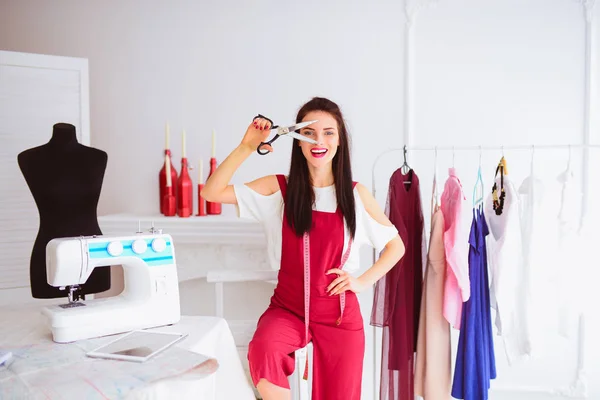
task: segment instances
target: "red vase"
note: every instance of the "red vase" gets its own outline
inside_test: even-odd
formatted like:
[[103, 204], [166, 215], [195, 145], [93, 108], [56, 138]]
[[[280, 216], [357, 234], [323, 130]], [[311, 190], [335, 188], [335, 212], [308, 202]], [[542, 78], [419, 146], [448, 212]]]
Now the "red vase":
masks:
[[180, 175], [177, 181], [177, 213], [179, 217], [188, 217], [192, 215], [193, 211], [193, 185], [188, 170], [188, 161], [186, 157], [182, 158]]
[[[162, 167], [159, 173], [159, 189], [160, 211], [164, 215], [165, 204], [166, 186], [166, 170], [164, 158], [163, 159]], [[172, 190], [172, 194], [176, 200], [177, 198], [177, 187], [176, 183], [178, 178], [178, 175], [171, 161], [170, 167], [171, 173]], [[169, 159], [171, 160], [171, 154], [170, 149], [165, 149], [165, 155], [169, 155]]]
[[165, 216], [174, 216], [176, 213], [176, 200], [174, 195], [173, 194], [173, 187], [171, 186], [167, 186], [169, 187], [165, 187], [165, 194], [163, 200], [164, 207], [162, 211]]
[[205, 216], [206, 212], [205, 201], [201, 195], [201, 192], [204, 186], [205, 185], [201, 183], [197, 185], [197, 189], [198, 207], [198, 211], [197, 216]]
[[[210, 215], [217, 215], [221, 214], [221, 203], [209, 202], [207, 200], [206, 205], [207, 209], [207, 213]], [[214, 158], [214, 157], [210, 159], [210, 168], [209, 177], [214, 173], [217, 167], [217, 163], [216, 158]]]

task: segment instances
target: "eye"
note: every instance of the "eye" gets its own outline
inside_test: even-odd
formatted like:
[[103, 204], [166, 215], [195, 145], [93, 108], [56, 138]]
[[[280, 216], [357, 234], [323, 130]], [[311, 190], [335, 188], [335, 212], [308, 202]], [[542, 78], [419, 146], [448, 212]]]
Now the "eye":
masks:
[[333, 135], [336, 133], [332, 131], [328, 131], [324, 133], [326, 134], [324, 135]]
[[305, 130], [301, 132], [304, 135], [312, 135], [313, 133], [313, 131], [309, 130]]

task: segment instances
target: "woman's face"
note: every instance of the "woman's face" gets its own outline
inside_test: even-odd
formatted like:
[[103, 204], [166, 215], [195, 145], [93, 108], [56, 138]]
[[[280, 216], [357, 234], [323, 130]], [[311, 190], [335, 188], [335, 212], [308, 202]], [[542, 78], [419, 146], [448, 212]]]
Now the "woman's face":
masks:
[[299, 144], [306, 159], [309, 165], [315, 168], [321, 168], [331, 163], [337, 151], [339, 144], [339, 135], [337, 122], [335, 118], [328, 113], [321, 111], [314, 111], [306, 114], [302, 121], [318, 120], [318, 121], [300, 130], [300, 133], [308, 138], [313, 139], [319, 143], [314, 144], [299, 140]]

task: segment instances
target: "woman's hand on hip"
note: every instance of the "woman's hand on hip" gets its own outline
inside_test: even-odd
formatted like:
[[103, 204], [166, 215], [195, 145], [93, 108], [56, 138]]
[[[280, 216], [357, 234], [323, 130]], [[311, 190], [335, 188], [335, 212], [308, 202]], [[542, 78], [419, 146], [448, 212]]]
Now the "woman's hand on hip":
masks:
[[332, 274], [337, 274], [338, 276], [327, 288], [327, 292], [330, 296], [340, 294], [346, 291], [351, 291], [355, 293], [359, 293], [366, 289], [368, 285], [359, 279], [351, 275], [347, 272], [340, 269], [334, 268], [326, 272], [327, 275]]

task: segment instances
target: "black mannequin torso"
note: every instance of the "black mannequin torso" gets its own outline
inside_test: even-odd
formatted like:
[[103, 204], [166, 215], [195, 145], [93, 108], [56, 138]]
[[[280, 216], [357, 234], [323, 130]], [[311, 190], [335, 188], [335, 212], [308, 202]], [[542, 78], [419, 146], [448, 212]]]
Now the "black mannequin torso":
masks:
[[[18, 164], [29, 187], [39, 211], [40, 223], [38, 234], [33, 248], [30, 265], [30, 277], [32, 296], [36, 298], [51, 298], [66, 297], [68, 292], [48, 285], [46, 278], [46, 264], [45, 251], [47, 243], [53, 238], [85, 235], [102, 235], [97, 219], [97, 207], [107, 162], [107, 154], [103, 151], [82, 145], [77, 142], [75, 127], [69, 124], [59, 123], [54, 126], [52, 137], [48, 143], [24, 151], [18, 155]], [[98, 293], [110, 289], [110, 268], [96, 268], [86, 283], [80, 286], [80, 294]]]

